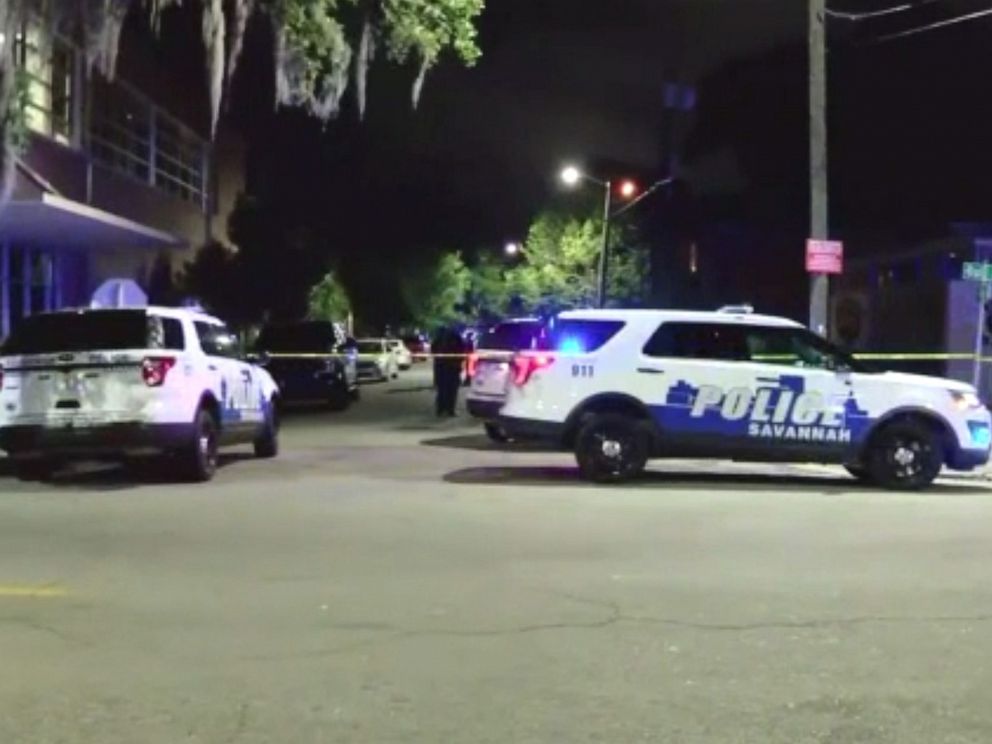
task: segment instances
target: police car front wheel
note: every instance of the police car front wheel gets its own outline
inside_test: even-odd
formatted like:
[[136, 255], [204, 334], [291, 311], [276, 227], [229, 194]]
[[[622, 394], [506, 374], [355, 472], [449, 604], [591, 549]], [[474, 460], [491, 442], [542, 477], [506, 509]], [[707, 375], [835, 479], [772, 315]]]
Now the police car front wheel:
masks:
[[927, 487], [938, 475], [943, 463], [943, 456], [939, 436], [923, 422], [906, 420], [888, 425], [873, 438], [868, 454], [868, 471], [873, 481], [884, 487], [899, 490], [916, 490]]
[[581, 428], [577, 437], [575, 454], [582, 476], [589, 480], [602, 483], [615, 483], [629, 480], [642, 472], [649, 456], [650, 439], [639, 420], [619, 414], [597, 414], [589, 419]]

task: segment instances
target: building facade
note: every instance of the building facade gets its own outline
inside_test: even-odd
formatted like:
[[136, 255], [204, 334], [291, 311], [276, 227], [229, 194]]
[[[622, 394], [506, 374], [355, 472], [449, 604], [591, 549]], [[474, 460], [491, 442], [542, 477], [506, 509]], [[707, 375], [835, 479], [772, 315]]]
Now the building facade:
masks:
[[[977, 283], [962, 279], [962, 264], [971, 261], [992, 262], [992, 225], [956, 225], [948, 238], [900, 250], [887, 250], [845, 262], [844, 274], [834, 280], [831, 296], [831, 334], [835, 341], [853, 350], [888, 355], [933, 354], [935, 359], [885, 360], [884, 366], [907, 371], [944, 376], [968, 382], [977, 381], [984, 395], [992, 395], [992, 372], [987, 364], [976, 365], [971, 357], [980, 343], [983, 355], [992, 354], [992, 303], [983, 309], [981, 289]], [[955, 358], [939, 358], [948, 354]]]
[[[17, 166], [12, 200], [0, 214], [0, 338], [22, 317], [41, 311], [88, 304], [94, 290], [106, 279], [126, 277], [148, 289], [158, 266], [180, 267], [198, 247], [214, 239], [225, 240], [227, 215], [218, 213], [217, 204], [233, 205], [234, 197], [219, 190], [240, 188], [230, 173], [244, 173], [238, 147], [215, 148], [207, 137], [155, 102], [154, 91], [142, 90], [127, 81], [127, 65], [121, 65], [120, 78], [111, 82], [88, 70], [83, 50], [64, 37], [43, 38], [41, 28], [28, 24], [18, 33], [14, 43], [17, 63], [26, 81], [25, 121], [30, 132], [28, 146]], [[226, 152], [229, 162], [218, 164], [216, 152]], [[217, 180], [220, 170], [229, 177]]]

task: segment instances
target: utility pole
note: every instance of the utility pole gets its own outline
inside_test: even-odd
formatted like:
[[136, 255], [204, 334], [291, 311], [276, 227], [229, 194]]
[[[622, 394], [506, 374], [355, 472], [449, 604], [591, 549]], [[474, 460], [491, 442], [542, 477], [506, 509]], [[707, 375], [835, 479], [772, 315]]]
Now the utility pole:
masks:
[[[811, 211], [810, 238], [818, 240], [829, 240], [828, 201], [828, 143], [827, 118], [826, 0], [809, 0], [809, 77], [810, 177]], [[828, 330], [829, 277], [825, 274], [811, 274], [810, 279], [810, 327], [815, 332], [826, 335]]]
[[607, 295], [607, 282], [608, 260], [610, 233], [610, 223], [612, 216], [612, 192], [613, 186], [611, 181], [607, 180], [604, 184], [605, 190], [605, 202], [603, 218], [603, 232], [598, 271], [597, 307], [604, 308], [606, 303]]

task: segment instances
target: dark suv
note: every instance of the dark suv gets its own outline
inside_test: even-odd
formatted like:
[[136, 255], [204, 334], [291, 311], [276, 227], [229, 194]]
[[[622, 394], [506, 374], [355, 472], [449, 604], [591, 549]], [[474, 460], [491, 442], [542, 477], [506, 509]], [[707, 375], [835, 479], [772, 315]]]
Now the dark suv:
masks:
[[357, 352], [354, 340], [347, 338], [332, 322], [318, 321], [302, 321], [294, 323], [268, 325], [263, 328], [255, 344], [255, 352], [259, 364], [265, 367], [280, 388], [282, 402], [325, 401], [332, 409], [342, 410], [359, 397], [357, 378]]

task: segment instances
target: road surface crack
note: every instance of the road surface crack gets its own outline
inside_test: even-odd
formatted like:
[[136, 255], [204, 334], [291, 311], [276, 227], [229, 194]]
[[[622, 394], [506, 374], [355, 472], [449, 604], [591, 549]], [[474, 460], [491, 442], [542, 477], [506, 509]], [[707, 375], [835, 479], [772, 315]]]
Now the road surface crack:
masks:
[[79, 645], [89, 645], [87, 642], [68, 634], [54, 627], [22, 617], [0, 617], [0, 625], [6, 624], [8, 625], [17, 626], [55, 637], [64, 642]]

